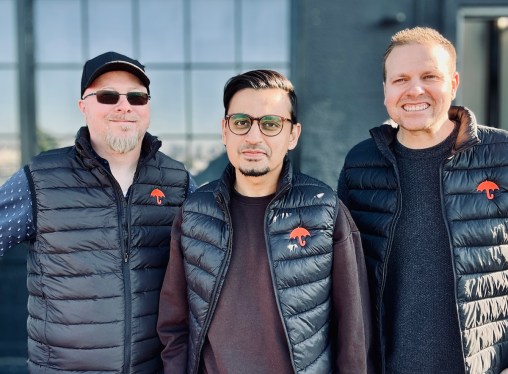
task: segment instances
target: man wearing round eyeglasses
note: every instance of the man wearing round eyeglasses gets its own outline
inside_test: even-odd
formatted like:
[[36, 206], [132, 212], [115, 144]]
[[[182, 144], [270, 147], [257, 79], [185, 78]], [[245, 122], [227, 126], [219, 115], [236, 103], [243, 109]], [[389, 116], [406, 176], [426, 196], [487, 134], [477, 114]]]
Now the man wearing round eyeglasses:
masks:
[[87, 124], [78, 131], [74, 146], [41, 153], [0, 188], [0, 254], [18, 243], [29, 241], [31, 245], [28, 257], [28, 368], [30, 372], [59, 373], [157, 373], [162, 369], [160, 354], [162, 348], [156, 330], [159, 294], [168, 258], [171, 227], [177, 210], [194, 187], [189, 174], [182, 164], [159, 152], [161, 142], [147, 132], [150, 120], [149, 89], [150, 81], [139, 61], [114, 52], [107, 52], [87, 61], [83, 68], [79, 106]]
[[349, 214], [330, 187], [311, 177], [293, 171], [286, 153], [296, 147], [301, 132], [296, 113], [296, 95], [290, 81], [279, 73], [268, 70], [255, 70], [230, 78], [224, 89], [225, 117], [222, 121], [222, 137], [230, 163], [226, 168], [221, 179], [204, 186], [191, 195], [175, 219], [173, 228], [169, 263], [161, 293], [158, 326], [159, 335], [165, 347], [162, 354], [165, 373], [329, 373], [333, 372], [366, 373], [370, 367], [368, 356], [370, 339], [369, 306], [366, 273], [358, 231]]

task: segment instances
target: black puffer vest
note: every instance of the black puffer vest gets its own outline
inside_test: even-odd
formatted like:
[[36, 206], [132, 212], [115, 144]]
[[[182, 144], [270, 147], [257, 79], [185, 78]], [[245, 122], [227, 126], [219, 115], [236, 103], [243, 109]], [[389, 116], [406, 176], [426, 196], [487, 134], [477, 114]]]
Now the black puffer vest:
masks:
[[[329, 344], [329, 326], [331, 306], [331, 279], [333, 230], [338, 202], [336, 194], [327, 186], [316, 180], [301, 174], [292, 174], [290, 164], [286, 161], [277, 193], [267, 209], [265, 219], [265, 238], [269, 260], [272, 266], [272, 280], [290, 351], [290, 355], [295, 373], [332, 373], [331, 348]], [[202, 349], [227, 272], [231, 256], [232, 233], [229, 210], [229, 196], [234, 177], [234, 168], [229, 164], [222, 179], [196, 191], [184, 205], [182, 227], [182, 248], [188, 285], [188, 298], [190, 306], [189, 327], [189, 373], [197, 374]], [[299, 227], [307, 229], [310, 234], [304, 247], [299, 247], [297, 238], [291, 238], [291, 231]]]
[[[498, 373], [508, 365], [508, 133], [496, 129], [477, 125], [473, 113], [465, 108], [451, 107], [449, 118], [459, 124], [458, 136], [452, 152], [440, 169], [442, 206], [437, 208], [442, 209], [450, 239], [450, 254], [454, 268], [457, 312], [466, 373]], [[396, 137], [396, 130], [387, 125], [371, 129], [372, 137], [353, 148], [347, 156], [339, 184], [339, 195], [349, 209], [361, 233], [375, 313], [379, 370], [384, 373], [383, 295], [391, 244], [400, 208], [399, 180], [395, 158], [389, 147]]]
[[127, 200], [108, 169], [92, 150], [89, 141], [88, 129], [81, 128], [75, 146], [47, 152], [36, 157], [26, 170], [31, 185], [37, 234], [29, 252], [28, 265], [28, 332], [29, 370], [35, 373], [154, 373], [162, 369], [160, 357], [161, 345], [156, 332], [159, 294], [168, 258], [171, 226], [176, 212], [186, 198], [189, 178], [182, 164], [158, 152], [160, 141], [146, 133], [142, 154]]

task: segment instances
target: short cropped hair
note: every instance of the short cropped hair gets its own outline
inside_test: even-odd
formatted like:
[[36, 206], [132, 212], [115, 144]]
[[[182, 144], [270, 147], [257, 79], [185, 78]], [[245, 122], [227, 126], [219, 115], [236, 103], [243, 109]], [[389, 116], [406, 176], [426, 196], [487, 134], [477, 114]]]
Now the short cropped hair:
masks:
[[425, 27], [414, 27], [405, 29], [398, 32], [392, 36], [391, 41], [384, 54], [383, 63], [383, 81], [386, 81], [386, 60], [395, 47], [412, 44], [436, 44], [442, 46], [450, 55], [452, 67], [455, 69], [456, 63], [456, 50], [452, 43], [437, 31], [431, 28]]
[[235, 76], [229, 79], [226, 83], [224, 89], [223, 101], [226, 116], [228, 113], [230, 102], [233, 96], [239, 91], [246, 88], [259, 89], [267, 89], [274, 88], [284, 90], [288, 94], [291, 104], [291, 120], [293, 124], [297, 123], [297, 97], [292, 84], [283, 74], [272, 70], [253, 70]]

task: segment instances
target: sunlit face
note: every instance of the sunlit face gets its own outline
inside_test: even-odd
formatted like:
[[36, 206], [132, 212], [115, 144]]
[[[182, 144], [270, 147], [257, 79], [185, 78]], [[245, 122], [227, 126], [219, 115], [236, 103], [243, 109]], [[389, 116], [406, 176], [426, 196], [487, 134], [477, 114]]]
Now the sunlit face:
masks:
[[[115, 153], [126, 153], [141, 147], [141, 141], [149, 126], [150, 118], [150, 104], [142, 105], [130, 105], [125, 95], [121, 95], [119, 101], [113, 105], [99, 103], [94, 95], [79, 101], [78, 105], [85, 118], [86, 123], [89, 129], [92, 145], [96, 152], [101, 155]], [[114, 71], [101, 74], [85, 91], [83, 97], [90, 93], [100, 90], [112, 90], [124, 94], [130, 92], [147, 92], [147, 89], [135, 75], [123, 71]]]
[[[272, 137], [262, 134], [258, 125], [258, 121], [254, 121], [250, 131], [244, 135], [235, 135], [229, 129], [224, 118], [222, 124], [222, 140], [225, 145], [229, 160], [236, 170], [237, 180], [249, 182], [259, 182], [259, 178], [264, 178], [271, 183], [278, 180], [286, 153], [297, 145], [300, 132], [300, 124], [291, 125], [290, 121], [285, 121], [281, 133]], [[287, 93], [281, 89], [254, 89], [248, 88], [239, 91], [231, 98], [228, 114], [243, 113], [257, 118], [267, 115], [278, 115], [287, 118], [291, 118], [291, 103]]]
[[459, 82], [459, 78], [449, 54], [442, 46], [430, 44], [410, 44], [395, 47], [387, 58], [385, 66], [386, 70], [386, 80], [384, 84], [385, 105], [389, 115], [400, 127], [399, 133], [404, 133], [414, 135], [419, 132], [436, 133], [442, 130], [444, 124], [449, 123], [448, 116], [448, 111], [454, 98]]

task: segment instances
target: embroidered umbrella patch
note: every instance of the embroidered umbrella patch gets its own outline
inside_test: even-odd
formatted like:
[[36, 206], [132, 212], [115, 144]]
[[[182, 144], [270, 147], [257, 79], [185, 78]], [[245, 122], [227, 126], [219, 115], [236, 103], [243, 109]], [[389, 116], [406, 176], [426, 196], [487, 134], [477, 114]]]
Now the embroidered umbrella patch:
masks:
[[294, 229], [293, 229], [290, 234], [290, 239], [298, 239], [298, 242], [301, 247], [303, 247], [307, 244], [305, 238], [311, 236], [308, 230], [302, 227], [298, 227]]
[[492, 191], [499, 190], [499, 186], [495, 183], [491, 181], [486, 180], [482, 182], [477, 186], [477, 191], [480, 192], [484, 192], [486, 193], [486, 197], [490, 200], [494, 199], [494, 195]]
[[165, 196], [163, 192], [157, 188], [153, 190], [150, 195], [151, 197], [155, 197], [156, 199], [157, 204], [160, 205], [162, 204], [162, 200]]

